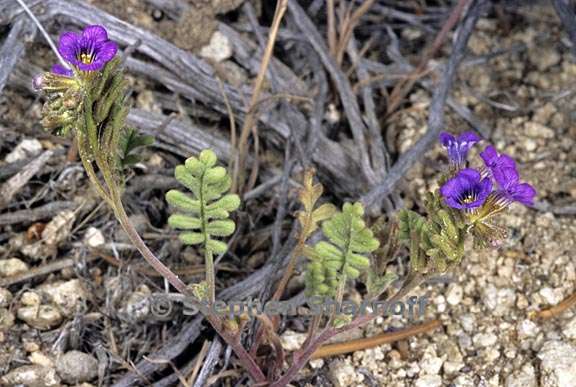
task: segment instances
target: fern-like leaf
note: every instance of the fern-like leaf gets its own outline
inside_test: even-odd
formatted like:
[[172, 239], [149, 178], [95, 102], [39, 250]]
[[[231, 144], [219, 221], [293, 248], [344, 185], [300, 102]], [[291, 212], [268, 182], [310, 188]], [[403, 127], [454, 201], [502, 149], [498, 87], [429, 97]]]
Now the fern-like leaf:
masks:
[[214, 152], [210, 150], [203, 150], [198, 158], [194, 157], [187, 159], [184, 165], [177, 166], [175, 170], [175, 176], [178, 181], [191, 191], [192, 195], [186, 194], [177, 190], [170, 190], [166, 195], [166, 201], [181, 212], [170, 216], [168, 222], [171, 227], [184, 231], [180, 235], [180, 240], [184, 243], [190, 245], [202, 244], [207, 251], [214, 254], [224, 254], [227, 249], [227, 244], [217, 238], [230, 236], [235, 230], [235, 224], [233, 220], [229, 219], [230, 213], [239, 207], [240, 200], [237, 194], [225, 194], [230, 188], [231, 180], [224, 167], [216, 166], [217, 158]]
[[307, 294], [312, 295], [325, 295], [332, 296], [336, 294], [338, 286], [347, 279], [355, 279], [371, 265], [369, 259], [365, 254], [370, 253], [379, 247], [379, 242], [374, 238], [373, 233], [366, 225], [363, 219], [364, 211], [363, 206], [359, 203], [345, 203], [341, 212], [336, 213], [322, 223], [322, 232], [328, 240], [319, 242], [312, 248], [305, 248], [304, 253], [310, 261], [306, 269], [306, 276]]

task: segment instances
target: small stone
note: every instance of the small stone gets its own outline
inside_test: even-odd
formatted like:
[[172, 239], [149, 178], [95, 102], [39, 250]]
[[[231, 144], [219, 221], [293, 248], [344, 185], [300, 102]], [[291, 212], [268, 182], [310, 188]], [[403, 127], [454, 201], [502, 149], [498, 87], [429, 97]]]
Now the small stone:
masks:
[[561, 289], [554, 289], [547, 287], [546, 288], [542, 288], [539, 292], [539, 294], [548, 305], [555, 305], [559, 303], [563, 299], [563, 295]]
[[15, 319], [14, 315], [9, 309], [5, 308], [0, 308], [0, 331], [6, 331], [10, 329], [14, 324]]
[[443, 360], [442, 358], [439, 358], [433, 350], [426, 350], [419, 364], [422, 371], [427, 374], [434, 375], [438, 374], [441, 368], [442, 368]]
[[531, 47], [528, 51], [528, 57], [530, 62], [537, 68], [540, 73], [559, 63], [561, 59], [559, 52], [552, 46], [548, 46], [544, 45], [542, 46], [537, 46]]
[[325, 363], [323, 359], [312, 359], [314, 360], [310, 360], [309, 364], [312, 369], [319, 369], [323, 367]]
[[37, 351], [41, 350], [40, 349], [40, 347], [37, 343], [33, 342], [26, 341], [23, 343], [23, 347], [25, 351], [29, 353]]
[[95, 248], [99, 247], [105, 244], [105, 239], [102, 233], [98, 228], [94, 227], [89, 227], [86, 232], [84, 236], [84, 242], [88, 247]]
[[227, 37], [219, 31], [215, 31], [212, 36], [210, 40], [209, 44], [201, 48], [200, 52], [200, 56], [206, 59], [219, 63], [230, 58], [233, 53], [232, 45]]
[[497, 343], [498, 338], [495, 334], [491, 333], [478, 333], [473, 337], [473, 341], [476, 346], [481, 347], [488, 347], [493, 345]]
[[524, 124], [524, 131], [527, 136], [534, 138], [548, 138], [546, 139], [554, 138], [555, 134], [554, 130], [539, 123], [533, 121], [529, 121]]
[[11, 302], [13, 297], [12, 294], [8, 289], [4, 288], [0, 288], [0, 307], [8, 307]]
[[531, 152], [537, 149], [537, 144], [535, 140], [530, 138], [525, 138], [523, 142], [524, 147], [526, 151]]
[[457, 305], [462, 301], [463, 295], [463, 289], [459, 284], [453, 283], [448, 287], [446, 294], [446, 301], [451, 305]]
[[64, 282], [60, 281], [54, 283], [42, 285], [37, 288], [38, 291], [45, 295], [46, 299], [59, 308], [63, 315], [68, 317], [73, 315], [78, 309], [82, 302], [88, 299], [88, 294], [82, 285], [81, 281], [78, 278]]
[[5, 375], [0, 379], [1, 385], [12, 386], [18, 386], [23, 385], [29, 387], [43, 387], [60, 386], [61, 382], [55, 370], [52, 368], [36, 365], [26, 365], [14, 369]]
[[565, 337], [569, 338], [570, 339], [576, 339], [576, 317], [574, 317], [567, 323], [562, 331]]
[[509, 375], [506, 379], [505, 383], [505, 387], [537, 387], [536, 374], [534, 368], [531, 363], [527, 363], [523, 365], [521, 369]]
[[27, 264], [21, 260], [17, 258], [6, 259], [0, 260], [0, 277], [8, 277], [30, 270]]
[[341, 387], [354, 386], [359, 384], [365, 378], [362, 374], [357, 372], [351, 364], [340, 361], [336, 361], [330, 364], [330, 369], [328, 374], [329, 380], [333, 383], [335, 387]]
[[442, 386], [442, 378], [438, 375], [421, 375], [416, 381], [414, 385], [416, 387], [438, 387]]
[[562, 341], [553, 340], [544, 343], [537, 356], [541, 360], [540, 371], [540, 383], [542, 387], [571, 387], [576, 386], [576, 349], [574, 346]]
[[517, 329], [518, 337], [519, 339], [523, 339], [536, 336], [539, 331], [539, 329], [538, 325], [531, 320], [529, 319], [525, 319], [518, 324]]
[[53, 368], [54, 367], [54, 363], [52, 359], [43, 353], [39, 351], [34, 351], [36, 352], [32, 352], [28, 357], [28, 360], [33, 364], [34, 364], [46, 367]]
[[476, 385], [471, 377], [467, 375], [461, 375], [454, 379], [453, 384], [454, 387], [475, 387]]
[[39, 140], [33, 139], [25, 139], [17, 145], [6, 157], [5, 160], [7, 163], [11, 163], [33, 157], [39, 155], [42, 150], [42, 145]]
[[42, 305], [38, 306], [34, 306], [22, 307], [17, 310], [17, 317], [21, 320], [25, 321], [28, 325], [40, 330], [45, 330], [53, 328], [59, 325], [62, 321], [62, 316], [56, 308], [50, 305]]
[[288, 351], [295, 351], [300, 349], [306, 339], [307, 335], [302, 333], [295, 332], [291, 330], [286, 330], [280, 337], [283, 348]]
[[77, 383], [86, 382], [93, 379], [97, 376], [98, 363], [97, 359], [90, 355], [76, 350], [73, 350], [66, 353], [57, 360], [56, 364], [56, 368], [59, 375], [66, 383]]
[[150, 315], [150, 297], [151, 291], [146, 285], [142, 285], [129, 295], [123, 303], [123, 305], [118, 312], [119, 317], [126, 321], [134, 323], [135, 322], [139, 322], [144, 320]]
[[40, 305], [41, 301], [41, 298], [39, 294], [35, 292], [31, 291], [26, 291], [28, 292], [23, 293], [20, 299], [21, 304], [25, 306], [36, 306]]

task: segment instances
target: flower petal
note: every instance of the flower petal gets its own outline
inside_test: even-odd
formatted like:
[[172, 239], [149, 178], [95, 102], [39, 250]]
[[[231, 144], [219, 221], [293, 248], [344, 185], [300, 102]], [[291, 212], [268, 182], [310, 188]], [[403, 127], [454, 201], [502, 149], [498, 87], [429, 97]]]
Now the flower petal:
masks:
[[506, 190], [517, 185], [519, 181], [519, 175], [515, 167], [514, 168], [506, 167], [498, 167], [493, 169], [493, 175], [494, 179], [498, 184], [502, 188]]
[[522, 183], [515, 186], [513, 192], [511, 192], [511, 196], [513, 200], [517, 201], [525, 205], [529, 205], [529, 206], [533, 205], [533, 200], [536, 194], [536, 190], [530, 184], [526, 183]]
[[51, 72], [55, 74], [69, 77], [73, 75], [73, 71], [70, 69], [65, 68], [65, 67], [60, 64], [54, 64], [51, 69]]
[[442, 145], [446, 147], [450, 146], [450, 144], [454, 143], [456, 140], [456, 138], [451, 134], [447, 132], [443, 132], [439, 134], [439, 139]]
[[66, 32], [60, 36], [58, 50], [61, 56], [65, 59], [70, 62], [76, 61], [76, 56], [79, 46], [80, 37], [78, 34], [71, 32]]
[[95, 61], [99, 61], [106, 62], [110, 61], [116, 54], [118, 50], [118, 47], [116, 43], [111, 41], [109, 41], [104, 43], [97, 49]]
[[90, 63], [83, 63], [81, 62], [77, 64], [78, 68], [82, 71], [97, 71], [101, 70], [104, 66], [106, 62], [99, 60], [95, 60]]
[[104, 42], [108, 40], [108, 35], [106, 30], [103, 26], [99, 25], [90, 25], [85, 28], [82, 33], [82, 37], [89, 41], [94, 42]]
[[479, 142], [481, 139], [475, 132], [471, 131], [467, 131], [458, 136], [458, 142], [462, 142], [471, 143], [473, 144]]
[[457, 176], [461, 176], [472, 182], [476, 182], [480, 181], [481, 175], [479, 174], [481, 173], [476, 170], [472, 168], [465, 168], [460, 171]]
[[498, 154], [495, 148], [491, 145], [489, 145], [483, 150], [485, 151], [480, 152], [480, 155], [484, 162], [486, 166], [490, 168], [491, 166], [498, 157]]

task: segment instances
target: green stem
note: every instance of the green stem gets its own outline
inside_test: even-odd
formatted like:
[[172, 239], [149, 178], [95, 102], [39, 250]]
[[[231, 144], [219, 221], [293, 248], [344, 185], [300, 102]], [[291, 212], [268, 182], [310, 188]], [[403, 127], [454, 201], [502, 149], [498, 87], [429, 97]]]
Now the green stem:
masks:
[[200, 188], [199, 192], [200, 210], [200, 217], [202, 224], [202, 231], [204, 238], [204, 247], [205, 251], [204, 253], [205, 261], [206, 281], [208, 300], [209, 304], [213, 304], [215, 301], [215, 292], [216, 287], [215, 280], [215, 273], [213, 253], [208, 247], [209, 236], [206, 230], [207, 230], [208, 222], [206, 218], [206, 212], [204, 196], [204, 173], [200, 177]]

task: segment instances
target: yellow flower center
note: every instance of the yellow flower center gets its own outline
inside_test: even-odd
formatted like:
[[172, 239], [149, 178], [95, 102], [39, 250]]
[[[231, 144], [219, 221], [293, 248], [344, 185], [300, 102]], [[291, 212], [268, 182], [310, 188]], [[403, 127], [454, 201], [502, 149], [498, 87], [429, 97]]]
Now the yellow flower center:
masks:
[[85, 64], [89, 64], [92, 63], [93, 59], [93, 56], [90, 54], [85, 53], [81, 53], [79, 58], [81, 62]]

